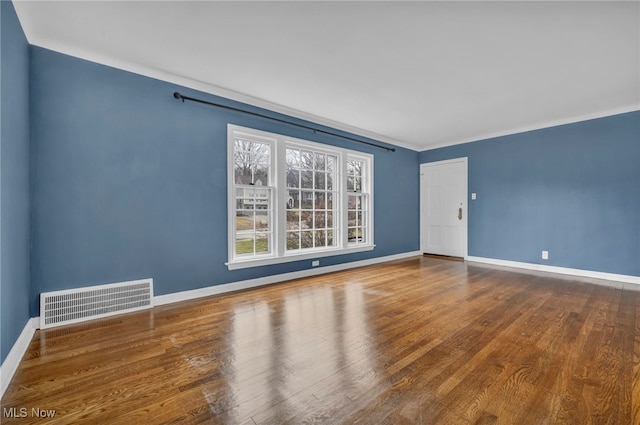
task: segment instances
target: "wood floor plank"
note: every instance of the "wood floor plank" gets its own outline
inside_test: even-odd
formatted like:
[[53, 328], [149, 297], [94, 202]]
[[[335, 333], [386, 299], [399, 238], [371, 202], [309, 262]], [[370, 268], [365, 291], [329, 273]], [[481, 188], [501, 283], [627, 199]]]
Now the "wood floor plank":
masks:
[[[37, 331], [2, 401], [2, 423], [177, 424], [457, 424], [607, 424], [640, 425], [640, 288], [624, 284], [471, 264], [427, 257], [414, 258], [291, 281], [265, 287], [157, 307], [153, 309], [70, 326]], [[44, 420], [31, 414], [34, 409], [55, 410], [55, 417]], [[28, 409], [27, 418], [13, 417], [22, 408]]]

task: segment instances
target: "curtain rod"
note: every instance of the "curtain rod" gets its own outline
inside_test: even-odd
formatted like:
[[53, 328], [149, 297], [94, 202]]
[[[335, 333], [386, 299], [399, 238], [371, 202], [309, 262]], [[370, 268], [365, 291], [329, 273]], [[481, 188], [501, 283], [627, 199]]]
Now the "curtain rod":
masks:
[[187, 100], [238, 112], [244, 113], [250, 115], [268, 119], [279, 122], [314, 131], [316, 133], [320, 133], [333, 136], [382, 149], [393, 152], [395, 152], [396, 149], [346, 136], [300, 124], [290, 121], [242, 109], [221, 104], [207, 101], [183, 95], [178, 92], [174, 92], [173, 95], [174, 98], [183, 102]]

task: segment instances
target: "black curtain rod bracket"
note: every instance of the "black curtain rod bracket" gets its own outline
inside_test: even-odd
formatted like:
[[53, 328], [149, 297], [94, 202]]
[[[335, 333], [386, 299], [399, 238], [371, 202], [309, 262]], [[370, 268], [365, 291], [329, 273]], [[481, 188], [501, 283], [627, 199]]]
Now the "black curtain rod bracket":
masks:
[[315, 133], [320, 133], [333, 136], [363, 144], [386, 150], [394, 153], [396, 149], [346, 136], [301, 124], [286, 120], [242, 109], [221, 104], [207, 101], [183, 95], [178, 92], [174, 92], [173, 95], [174, 98], [183, 102], [187, 100], [221, 108], [250, 115], [268, 119], [278, 122], [313, 131]]

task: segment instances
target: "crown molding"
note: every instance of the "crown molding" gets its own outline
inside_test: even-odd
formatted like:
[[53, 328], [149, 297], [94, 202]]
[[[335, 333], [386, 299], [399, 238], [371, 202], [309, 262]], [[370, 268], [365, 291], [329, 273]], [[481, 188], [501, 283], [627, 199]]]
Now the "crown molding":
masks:
[[148, 67], [114, 57], [68, 46], [64, 44], [55, 42], [42, 43], [29, 41], [31, 45], [46, 49], [80, 59], [117, 69], [181, 86], [264, 109], [352, 134], [418, 152], [419, 148], [393, 138], [296, 109], [260, 98], [212, 84], [175, 74], [156, 68]]
[[634, 104], [618, 108], [611, 109], [594, 113], [584, 114], [572, 117], [548, 121], [534, 125], [515, 128], [505, 131], [489, 133], [484, 134], [472, 139], [467, 138], [423, 147], [420, 152], [428, 151], [451, 146], [482, 141], [489, 139], [514, 135], [527, 132], [586, 121], [594, 119], [609, 117], [625, 113], [640, 111], [640, 104]]

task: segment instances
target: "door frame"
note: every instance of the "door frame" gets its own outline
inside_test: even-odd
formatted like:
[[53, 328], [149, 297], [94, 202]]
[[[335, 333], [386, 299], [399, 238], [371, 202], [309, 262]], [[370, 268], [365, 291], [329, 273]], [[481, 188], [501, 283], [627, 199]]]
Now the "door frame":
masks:
[[426, 197], [426, 171], [428, 167], [460, 162], [464, 163], [464, 195], [465, 201], [463, 204], [463, 216], [465, 217], [463, 229], [463, 257], [465, 260], [468, 256], [468, 228], [469, 222], [468, 207], [469, 199], [468, 188], [469, 184], [468, 179], [468, 157], [461, 157], [446, 160], [429, 162], [420, 164], [420, 249], [421, 253], [425, 253], [426, 229], [425, 223], [426, 217], [425, 209]]

